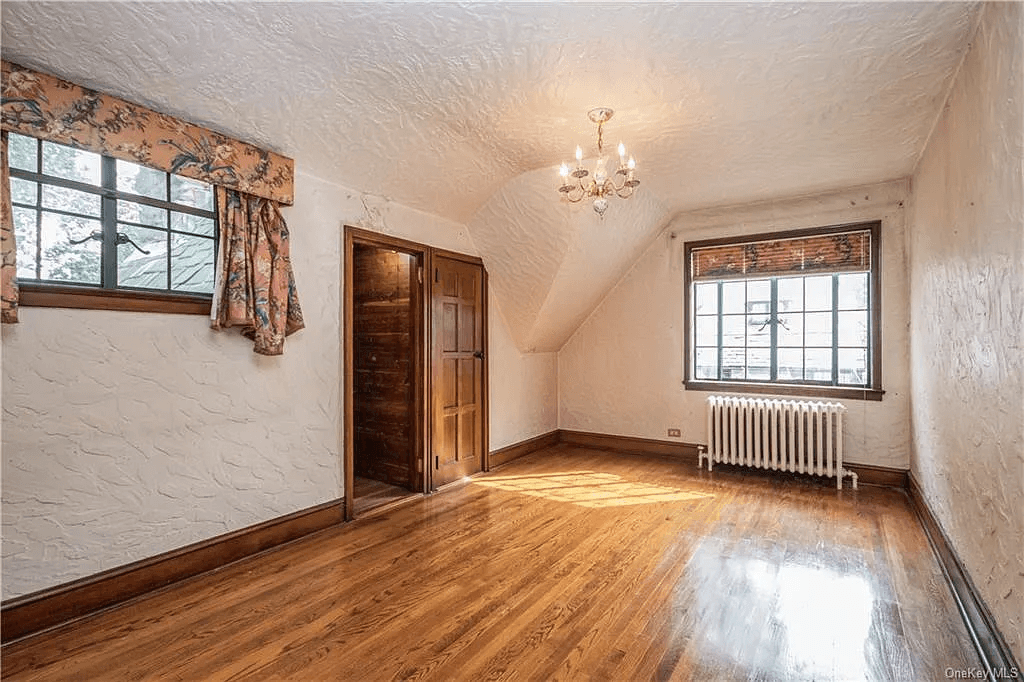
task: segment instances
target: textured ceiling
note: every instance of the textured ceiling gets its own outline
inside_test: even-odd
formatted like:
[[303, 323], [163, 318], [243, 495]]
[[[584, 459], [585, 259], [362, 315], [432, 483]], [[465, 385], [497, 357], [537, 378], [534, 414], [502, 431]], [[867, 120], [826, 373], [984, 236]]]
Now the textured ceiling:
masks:
[[[887, 4], [491, 3], [478, 4], [19, 2], [2, 2], [2, 47], [5, 58], [146, 104], [293, 156], [298, 170], [467, 224], [493, 278], [499, 303], [520, 348], [557, 349], [671, 215], [679, 211], [855, 186], [909, 175], [921, 151], [967, 43], [975, 5], [952, 3]], [[602, 104], [617, 111], [605, 130], [611, 145], [623, 140], [637, 159], [643, 185], [631, 202], [613, 201], [603, 222], [584, 205], [568, 207], [557, 202], [555, 167], [580, 143], [592, 155], [595, 137], [585, 111]]]

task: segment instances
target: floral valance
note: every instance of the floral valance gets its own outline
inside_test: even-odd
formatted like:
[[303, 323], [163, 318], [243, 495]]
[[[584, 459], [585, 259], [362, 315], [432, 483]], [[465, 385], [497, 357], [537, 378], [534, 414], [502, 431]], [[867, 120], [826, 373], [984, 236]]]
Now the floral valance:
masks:
[[870, 229], [800, 237], [714, 245], [694, 248], [691, 252], [691, 276], [693, 280], [735, 278], [739, 277], [796, 275], [816, 272], [849, 272], [871, 270], [871, 233]]
[[289, 205], [293, 203], [294, 163], [291, 159], [110, 95], [103, 94], [3, 60], [2, 65], [2, 129], [11, 131], [138, 163]]

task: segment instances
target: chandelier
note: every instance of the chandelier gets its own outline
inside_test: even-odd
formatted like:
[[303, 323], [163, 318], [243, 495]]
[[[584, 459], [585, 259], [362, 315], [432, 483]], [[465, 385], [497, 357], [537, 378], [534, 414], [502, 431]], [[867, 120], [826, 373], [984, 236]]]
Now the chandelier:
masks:
[[[558, 190], [570, 203], [577, 203], [586, 198], [593, 198], [593, 209], [602, 218], [608, 206], [607, 198], [613, 195], [624, 199], [632, 196], [639, 182], [635, 177], [635, 160], [631, 155], [627, 162], [625, 146], [621, 142], [618, 146], [619, 164], [613, 175], [609, 175], [603, 148], [603, 124], [610, 120], [614, 112], [611, 108], [601, 107], [590, 110], [587, 114], [591, 121], [597, 124], [598, 156], [593, 175], [583, 166], [583, 153], [580, 147], [576, 147], [576, 168], [572, 170], [564, 162], [560, 168], [562, 183]], [[617, 176], [622, 176], [621, 183], [616, 184]]]

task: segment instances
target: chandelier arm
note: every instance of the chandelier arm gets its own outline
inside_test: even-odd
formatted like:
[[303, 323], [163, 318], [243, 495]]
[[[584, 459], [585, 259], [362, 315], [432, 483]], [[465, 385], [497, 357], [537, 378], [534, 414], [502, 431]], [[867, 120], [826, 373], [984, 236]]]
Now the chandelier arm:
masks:
[[569, 190], [562, 193], [568, 201], [572, 203], [578, 203], [586, 197], [586, 193], [581, 184], [580, 185]]

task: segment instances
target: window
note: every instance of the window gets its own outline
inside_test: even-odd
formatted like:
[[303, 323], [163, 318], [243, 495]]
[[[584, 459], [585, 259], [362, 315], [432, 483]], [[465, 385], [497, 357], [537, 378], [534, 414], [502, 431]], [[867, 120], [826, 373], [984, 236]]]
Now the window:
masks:
[[741, 239], [692, 242], [686, 244], [686, 387], [692, 389], [880, 399], [880, 310], [878, 258], [878, 222], [805, 231], [757, 235]]
[[51, 142], [11, 133], [8, 145], [13, 213], [17, 245], [17, 272], [24, 305], [52, 305], [208, 313], [213, 289], [217, 232], [212, 185], [121, 160]]

